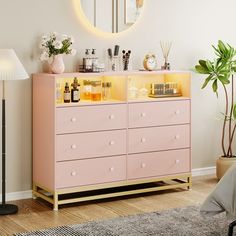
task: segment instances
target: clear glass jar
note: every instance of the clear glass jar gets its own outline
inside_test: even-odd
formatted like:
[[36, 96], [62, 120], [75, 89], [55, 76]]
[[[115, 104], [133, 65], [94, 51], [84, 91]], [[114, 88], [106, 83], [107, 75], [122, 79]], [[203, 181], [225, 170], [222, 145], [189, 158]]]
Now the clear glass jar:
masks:
[[91, 88], [92, 90], [91, 81], [89, 80], [84, 80], [83, 83], [83, 98], [86, 100], [90, 100], [91, 98]]
[[111, 56], [113, 57], [108, 57], [107, 67], [108, 65], [107, 71], [120, 71], [121, 67], [120, 69], [120, 57], [118, 56]]
[[102, 86], [101, 81], [91, 81], [91, 100], [94, 101], [101, 101], [102, 91]]
[[103, 82], [102, 85], [102, 96], [103, 100], [107, 100], [111, 99], [111, 91], [112, 83], [110, 82]]

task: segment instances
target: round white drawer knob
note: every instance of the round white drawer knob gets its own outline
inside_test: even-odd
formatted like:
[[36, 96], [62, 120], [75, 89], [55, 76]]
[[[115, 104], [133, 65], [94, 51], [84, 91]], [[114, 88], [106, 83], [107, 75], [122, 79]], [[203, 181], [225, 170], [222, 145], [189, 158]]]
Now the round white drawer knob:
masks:
[[112, 120], [116, 117], [112, 114], [113, 115], [109, 115], [109, 119]]
[[110, 172], [112, 172], [116, 169], [113, 167], [111, 167], [109, 168]]
[[175, 139], [178, 140], [180, 139], [180, 135], [175, 135]]
[[141, 138], [141, 143], [145, 143], [146, 141], [146, 139], [145, 138]]
[[76, 176], [77, 172], [76, 174], [76, 171], [72, 171], [74, 172], [71, 172], [71, 176]]
[[74, 143], [72, 146], [71, 144], [71, 149], [76, 149], [77, 147]]
[[175, 113], [177, 115], [181, 114], [180, 113], [180, 110], [176, 110]]
[[111, 146], [115, 144], [115, 142], [114, 141], [110, 141], [109, 144]]
[[181, 161], [177, 159], [176, 161], [175, 159], [175, 164], [179, 164], [180, 162]]
[[146, 166], [145, 162], [144, 164], [143, 162], [141, 165], [141, 168], [145, 168]]
[[71, 117], [71, 122], [73, 122], [73, 123], [77, 121], [77, 120], [74, 116], [72, 119]]
[[140, 117], [141, 116], [142, 117], [146, 117], [146, 113], [141, 113]]

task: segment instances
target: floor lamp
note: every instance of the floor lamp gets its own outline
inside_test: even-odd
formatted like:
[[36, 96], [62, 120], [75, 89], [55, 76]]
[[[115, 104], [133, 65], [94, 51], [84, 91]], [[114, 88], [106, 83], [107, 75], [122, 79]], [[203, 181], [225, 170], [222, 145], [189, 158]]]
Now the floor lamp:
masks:
[[6, 130], [5, 107], [5, 81], [10, 80], [20, 80], [29, 78], [29, 77], [23, 66], [19, 60], [13, 49], [0, 49], [0, 80], [2, 80], [2, 202], [0, 205], [0, 215], [4, 215], [13, 214], [17, 212], [19, 208], [15, 205], [10, 204], [6, 204]]

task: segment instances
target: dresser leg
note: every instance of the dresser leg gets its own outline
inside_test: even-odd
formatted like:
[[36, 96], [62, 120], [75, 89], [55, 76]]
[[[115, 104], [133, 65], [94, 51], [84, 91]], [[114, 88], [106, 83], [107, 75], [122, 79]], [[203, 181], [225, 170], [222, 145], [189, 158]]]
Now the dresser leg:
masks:
[[56, 192], [54, 192], [54, 200], [53, 209], [54, 211], [58, 211], [58, 193]]
[[192, 184], [192, 179], [193, 178], [189, 177], [188, 176], [187, 181], [189, 184], [190, 185], [186, 188], [189, 190], [191, 190]]
[[33, 182], [33, 195], [32, 197], [35, 201], [37, 198], [36, 194], [35, 196], [34, 193], [35, 192], [37, 192], [37, 187]]

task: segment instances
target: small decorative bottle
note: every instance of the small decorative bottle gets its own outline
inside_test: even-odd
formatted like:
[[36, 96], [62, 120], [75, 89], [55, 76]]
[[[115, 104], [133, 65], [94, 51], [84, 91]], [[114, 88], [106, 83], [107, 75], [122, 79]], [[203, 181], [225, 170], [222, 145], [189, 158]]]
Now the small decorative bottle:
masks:
[[80, 100], [80, 91], [78, 87], [81, 85], [78, 83], [78, 81], [77, 77], [75, 77], [73, 83], [70, 85], [72, 86], [71, 93], [71, 102], [79, 102]]
[[70, 103], [70, 90], [68, 82], [67, 81], [65, 85], [64, 96], [64, 103]]

